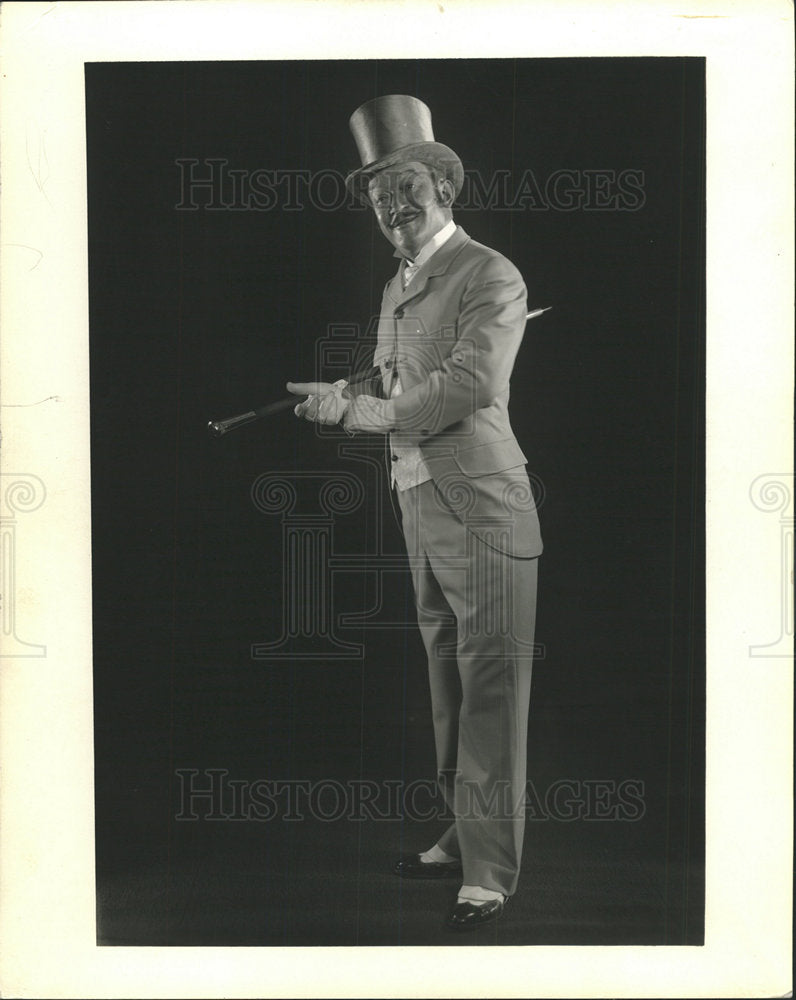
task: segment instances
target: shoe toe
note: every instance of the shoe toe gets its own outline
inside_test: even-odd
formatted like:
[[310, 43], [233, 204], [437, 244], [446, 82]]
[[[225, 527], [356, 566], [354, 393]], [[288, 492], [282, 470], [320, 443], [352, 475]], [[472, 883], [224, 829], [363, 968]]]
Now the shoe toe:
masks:
[[455, 861], [447, 863], [433, 862], [423, 862], [419, 854], [402, 856], [395, 864], [393, 869], [394, 873], [404, 878], [425, 879], [443, 878], [461, 874], [461, 864]]
[[455, 930], [465, 930], [474, 929], [483, 924], [496, 919], [502, 914], [505, 904], [505, 900], [495, 899], [478, 905], [468, 902], [456, 903], [448, 918], [447, 926]]

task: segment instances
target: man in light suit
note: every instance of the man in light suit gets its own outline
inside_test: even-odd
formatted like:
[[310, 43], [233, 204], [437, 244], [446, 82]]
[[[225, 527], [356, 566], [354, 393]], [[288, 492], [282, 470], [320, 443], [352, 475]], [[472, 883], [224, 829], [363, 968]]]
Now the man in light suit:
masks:
[[537, 567], [542, 544], [523, 453], [512, 431], [508, 417], [509, 381], [526, 322], [526, 288], [518, 271], [503, 255], [472, 240], [453, 220], [451, 206], [463, 183], [462, 163], [452, 150], [434, 140], [429, 109], [414, 97], [391, 95], [366, 102], [349, 121], [363, 165], [347, 177], [349, 188], [373, 207], [380, 227], [401, 263], [384, 290], [373, 370], [339, 383], [288, 383], [289, 390], [309, 397], [295, 408], [298, 416], [325, 423], [342, 422], [347, 431], [389, 434], [392, 484], [397, 493], [415, 592], [418, 622], [427, 652], [439, 783], [455, 820], [430, 849], [399, 859], [394, 871], [406, 878], [458, 877], [463, 881], [447, 926], [464, 931], [498, 917], [517, 886], [524, 830], [527, 728], [535, 618]]

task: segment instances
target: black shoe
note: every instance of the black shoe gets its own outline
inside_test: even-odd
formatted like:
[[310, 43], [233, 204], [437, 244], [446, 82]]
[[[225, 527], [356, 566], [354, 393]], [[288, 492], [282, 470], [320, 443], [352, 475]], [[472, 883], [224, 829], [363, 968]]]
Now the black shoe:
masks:
[[474, 929], [485, 923], [496, 919], [502, 914], [506, 900], [494, 899], [479, 905], [468, 902], [457, 903], [447, 918], [446, 924], [448, 928], [459, 931], [465, 931]]
[[404, 878], [417, 879], [438, 879], [453, 876], [458, 876], [462, 874], [461, 862], [457, 860], [450, 862], [423, 862], [418, 854], [402, 856], [396, 863], [393, 869], [394, 873]]

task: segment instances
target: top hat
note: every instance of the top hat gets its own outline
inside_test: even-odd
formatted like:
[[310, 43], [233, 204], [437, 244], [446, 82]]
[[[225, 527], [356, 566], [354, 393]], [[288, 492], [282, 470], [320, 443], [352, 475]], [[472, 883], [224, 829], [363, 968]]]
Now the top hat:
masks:
[[453, 183], [456, 196], [461, 191], [464, 178], [462, 163], [456, 153], [448, 147], [434, 140], [430, 110], [425, 103], [414, 97], [405, 95], [387, 95], [365, 102], [350, 117], [349, 126], [357, 146], [362, 166], [346, 176], [346, 187], [361, 199], [366, 200], [369, 181], [378, 172], [390, 166], [409, 160], [417, 160], [442, 170]]

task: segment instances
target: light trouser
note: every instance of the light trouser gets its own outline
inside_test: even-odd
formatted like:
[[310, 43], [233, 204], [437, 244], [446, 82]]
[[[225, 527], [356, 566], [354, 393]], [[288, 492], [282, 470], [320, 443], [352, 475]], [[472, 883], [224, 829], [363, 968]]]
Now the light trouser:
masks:
[[477, 537], [447, 505], [431, 481], [398, 493], [416, 600], [418, 623], [427, 653], [439, 782], [455, 821], [437, 842], [445, 852], [462, 859], [464, 884], [478, 885], [510, 895], [516, 891], [524, 836], [527, 733], [535, 620], [538, 558], [517, 558], [496, 550]]

